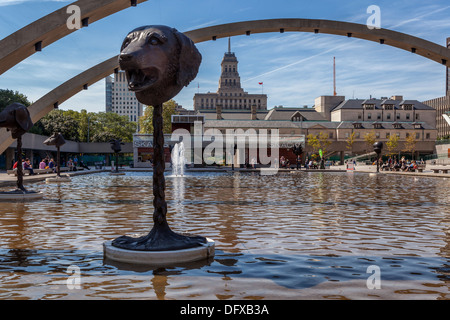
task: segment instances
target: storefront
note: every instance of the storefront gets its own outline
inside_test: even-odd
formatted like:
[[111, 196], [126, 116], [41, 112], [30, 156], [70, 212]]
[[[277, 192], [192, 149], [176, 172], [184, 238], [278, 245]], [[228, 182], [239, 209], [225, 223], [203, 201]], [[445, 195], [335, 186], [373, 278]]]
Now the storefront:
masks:
[[[151, 168], [153, 164], [153, 135], [149, 134], [133, 134], [133, 148], [134, 168]], [[170, 166], [170, 161], [171, 157], [170, 152], [171, 148], [169, 143], [166, 142], [164, 146], [165, 159], [166, 163], [166, 168]], [[170, 141], [171, 135], [164, 135], [165, 141]]]

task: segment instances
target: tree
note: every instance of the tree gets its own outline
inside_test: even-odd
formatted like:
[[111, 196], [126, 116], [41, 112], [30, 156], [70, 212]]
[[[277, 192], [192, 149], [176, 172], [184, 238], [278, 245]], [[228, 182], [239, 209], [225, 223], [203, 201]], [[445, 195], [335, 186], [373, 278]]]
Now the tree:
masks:
[[93, 142], [108, 142], [112, 139], [122, 139], [123, 142], [133, 142], [133, 133], [135, 133], [138, 125], [134, 122], [129, 121], [128, 117], [119, 115], [115, 113], [109, 112], [101, 112], [96, 114], [90, 114], [89, 118], [90, 136], [90, 140]]
[[[31, 103], [25, 95], [17, 91], [10, 90], [6, 89], [0, 89], [0, 112], [6, 107], [11, 104], [16, 102], [24, 105], [28, 108], [31, 104]], [[40, 122], [38, 120], [28, 132], [36, 134], [43, 134], [43, 130], [44, 130]]]
[[332, 143], [329, 139], [329, 136], [325, 133], [323, 132], [319, 132], [318, 138], [320, 147], [319, 150], [322, 150], [323, 158], [327, 158], [326, 157], [328, 154], [328, 148], [331, 144]]
[[6, 89], [0, 89], [0, 112], [6, 107], [11, 104], [16, 102], [24, 105], [27, 107], [31, 105], [31, 104], [27, 97], [17, 91], [10, 90]]
[[78, 129], [78, 121], [71, 116], [67, 114], [62, 110], [55, 109], [53, 110], [40, 120], [42, 127], [43, 131], [43, 135], [49, 136], [56, 132], [61, 133], [66, 140], [79, 141]]
[[376, 141], [376, 135], [374, 131], [372, 130], [364, 135], [364, 140], [368, 148], [367, 150], [368, 152], [373, 151], [373, 146]]
[[413, 160], [414, 157], [414, 153], [416, 148], [417, 141], [415, 138], [413, 134], [408, 134], [405, 140], [404, 149], [401, 151], [407, 152], [411, 152], [411, 156]]
[[317, 135], [312, 134], [308, 134], [307, 137], [307, 143], [312, 149], [313, 153], [317, 153], [320, 148], [320, 144]]
[[[172, 129], [171, 116], [176, 114], [176, 109], [177, 103], [172, 99], [163, 104], [163, 132], [167, 134], [171, 133]], [[144, 111], [143, 116], [139, 117], [140, 134], [141, 133], [153, 134], [153, 106], [147, 106]]]
[[308, 134], [307, 139], [307, 144], [312, 148], [313, 152], [314, 153], [318, 153], [320, 149], [322, 151], [323, 158], [325, 158], [327, 154], [329, 145], [332, 143], [329, 139], [327, 134], [323, 132], [319, 132], [318, 136], [313, 134]]
[[392, 155], [396, 154], [396, 150], [398, 145], [399, 136], [396, 134], [391, 134], [389, 137], [388, 141], [386, 143], [387, 151], [387, 155], [392, 156]]
[[350, 150], [351, 153], [353, 153], [353, 145], [356, 141], [355, 135], [356, 137], [356, 133], [354, 130], [349, 136], [346, 141], [347, 143], [347, 144], [346, 148]]

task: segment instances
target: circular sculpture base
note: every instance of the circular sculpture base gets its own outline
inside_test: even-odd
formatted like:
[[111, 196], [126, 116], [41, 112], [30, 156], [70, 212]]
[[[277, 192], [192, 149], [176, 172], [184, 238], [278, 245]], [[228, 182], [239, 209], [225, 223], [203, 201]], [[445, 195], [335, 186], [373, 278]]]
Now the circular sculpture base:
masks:
[[110, 175], [125, 175], [125, 172], [110, 172]]
[[16, 191], [6, 192], [0, 192], [0, 201], [3, 200], [10, 200], [21, 201], [34, 200], [43, 198], [44, 194], [41, 192], [27, 191], [29, 192], [23, 192], [20, 190], [14, 190]]
[[46, 183], [56, 183], [67, 182], [71, 182], [71, 178], [68, 176], [59, 176], [61, 177], [56, 177], [46, 178]]
[[214, 256], [215, 252], [215, 242], [207, 237], [207, 242], [200, 246], [186, 249], [162, 251], [150, 251], [132, 250], [124, 249], [112, 246], [112, 241], [107, 241], [103, 243], [104, 253], [104, 257], [116, 261], [135, 264], [158, 265], [166, 265], [182, 263], [196, 261], [206, 259]]

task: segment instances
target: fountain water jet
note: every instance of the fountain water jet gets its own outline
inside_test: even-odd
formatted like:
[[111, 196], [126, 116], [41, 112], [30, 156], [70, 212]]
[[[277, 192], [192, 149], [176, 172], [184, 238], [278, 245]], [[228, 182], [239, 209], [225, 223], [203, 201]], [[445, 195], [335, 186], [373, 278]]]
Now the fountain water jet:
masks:
[[171, 154], [172, 160], [172, 174], [176, 176], [184, 176], [184, 169], [186, 161], [185, 156], [185, 151], [184, 144], [185, 143], [182, 142], [175, 144]]

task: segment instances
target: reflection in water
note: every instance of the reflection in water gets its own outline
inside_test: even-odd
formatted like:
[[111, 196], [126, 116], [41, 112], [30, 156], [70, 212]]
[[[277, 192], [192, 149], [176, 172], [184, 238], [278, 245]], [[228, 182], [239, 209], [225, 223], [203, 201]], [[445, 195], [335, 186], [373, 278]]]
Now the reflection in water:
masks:
[[[105, 173], [74, 177], [71, 183], [58, 185], [34, 184], [32, 188], [44, 192], [45, 198], [35, 203], [0, 203], [0, 299], [100, 298], [159, 299], [231, 299], [372, 298], [408, 298], [449, 299], [450, 262], [449, 227], [450, 181], [441, 179], [355, 173], [309, 173], [263, 176], [237, 173], [188, 173], [181, 177], [167, 177], [168, 222], [175, 231], [201, 234], [216, 241], [216, 255], [214, 259], [193, 264], [161, 267], [120, 265], [103, 259], [102, 243], [123, 234], [146, 233], [152, 228], [153, 196], [151, 190], [151, 173], [131, 173], [113, 178]], [[68, 277], [67, 268], [72, 265], [79, 266], [82, 278], [82, 290], [68, 290], [64, 284]], [[368, 290], [366, 283], [368, 277], [367, 268], [373, 264], [381, 268], [382, 290]]]

